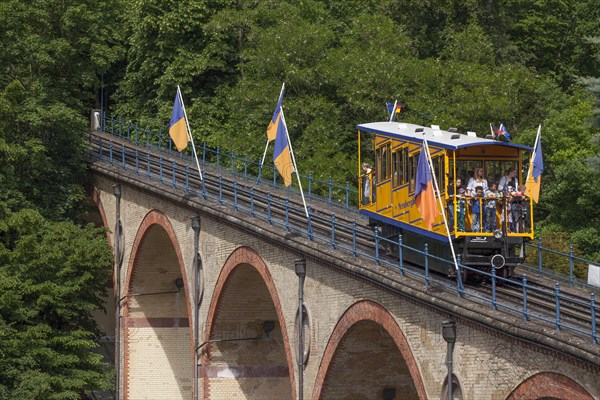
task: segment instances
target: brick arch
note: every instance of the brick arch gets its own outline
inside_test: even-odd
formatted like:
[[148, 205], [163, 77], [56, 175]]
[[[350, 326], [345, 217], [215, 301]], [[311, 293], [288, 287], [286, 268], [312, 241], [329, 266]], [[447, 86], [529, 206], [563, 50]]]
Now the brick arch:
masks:
[[521, 383], [507, 398], [507, 400], [533, 399], [546, 398], [558, 398], [566, 400], [593, 400], [594, 398], [589, 392], [578, 383], [572, 379], [564, 375], [553, 372], [541, 372], [531, 376]]
[[[130, 258], [127, 267], [127, 274], [123, 296], [128, 296], [130, 293], [131, 282], [140, 247], [147, 232], [153, 225], [158, 225], [165, 231], [174, 249], [178, 261], [184, 284], [184, 289], [186, 300], [186, 307], [188, 315], [188, 321], [192, 321], [191, 311], [192, 307], [191, 295], [186, 272], [185, 265], [178, 239], [171, 223], [166, 215], [160, 211], [156, 210], [151, 210], [145, 216], [137, 231], [130, 255]], [[129, 398], [129, 386], [128, 382], [129, 370], [129, 365], [126, 351], [124, 351], [124, 365], [123, 376], [124, 396], [125, 400]], [[190, 353], [191, 361], [193, 364], [194, 345], [193, 340], [190, 340]], [[123, 317], [125, 321], [129, 316], [129, 306], [123, 307]], [[188, 326], [190, 337], [193, 337], [192, 325], [190, 322]], [[129, 339], [126, 334], [129, 330], [125, 329], [126, 335], [124, 339], [126, 343]]]
[[419, 397], [419, 399], [427, 399], [425, 387], [416, 362], [405, 336], [400, 328], [390, 313], [381, 305], [372, 301], [364, 300], [356, 303], [348, 308], [338, 322], [329, 340], [323, 355], [315, 383], [313, 389], [313, 399], [320, 399], [322, 394], [323, 385], [333, 358], [337, 349], [348, 330], [357, 323], [363, 321], [371, 321], [377, 323], [387, 331], [393, 339], [403, 358], [406, 363]]
[[103, 225], [106, 229], [105, 235], [110, 246], [113, 247], [113, 242], [111, 239], [108, 223], [105, 210], [99, 192], [96, 187], [88, 187], [87, 190], [89, 195], [91, 195], [92, 200], [97, 207], [102, 220]]
[[[290, 385], [293, 400], [297, 398], [295, 387], [294, 366], [292, 356], [292, 351], [287, 333], [286, 325], [284, 315], [278, 293], [275, 284], [266, 264], [260, 255], [253, 249], [246, 246], [242, 246], [237, 248], [230, 254], [221, 271], [215, 285], [206, 321], [205, 341], [209, 341], [213, 328], [213, 322], [216, 316], [217, 308], [221, 299], [224, 287], [232, 273], [237, 267], [243, 264], [251, 265], [261, 276], [268, 290], [274, 305], [282, 334], [287, 363], [290, 376]], [[204, 379], [204, 394], [209, 393], [208, 380]]]

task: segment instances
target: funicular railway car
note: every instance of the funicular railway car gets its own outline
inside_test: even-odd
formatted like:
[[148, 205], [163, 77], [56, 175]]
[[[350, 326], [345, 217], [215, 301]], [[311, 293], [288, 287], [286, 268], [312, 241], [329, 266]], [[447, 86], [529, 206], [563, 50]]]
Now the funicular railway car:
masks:
[[[424, 138], [428, 141], [433, 167], [439, 190], [435, 198], [441, 197], [450, 235], [456, 254], [460, 256], [462, 265], [489, 272], [495, 267], [498, 276], [511, 277], [516, 266], [525, 259], [524, 242], [533, 238], [533, 203], [517, 188], [524, 182], [523, 167], [532, 150], [528, 146], [479, 137], [474, 133], [461, 134], [452, 129], [445, 131], [436, 126], [429, 127], [397, 122], [376, 122], [358, 125], [358, 153], [361, 193], [360, 212], [369, 217], [369, 224], [378, 227], [381, 236], [396, 242], [400, 234], [403, 244], [419, 251], [404, 251], [404, 259], [422, 265], [424, 261], [424, 244], [428, 244], [428, 254], [447, 260], [452, 260], [446, 227], [443, 215], [437, 216], [431, 229], [427, 229], [414, 201], [415, 181], [418, 160]], [[428, 261], [430, 268], [453, 276], [455, 269], [452, 263], [433, 258]], [[480, 178], [471, 183], [472, 190], [466, 190], [469, 180], [482, 168], [485, 185]], [[503, 184], [496, 192], [487, 188], [493, 184]], [[395, 253], [393, 246], [388, 244], [391, 252]], [[507, 170], [511, 179], [506, 179]], [[459, 180], [463, 189], [457, 185]]]

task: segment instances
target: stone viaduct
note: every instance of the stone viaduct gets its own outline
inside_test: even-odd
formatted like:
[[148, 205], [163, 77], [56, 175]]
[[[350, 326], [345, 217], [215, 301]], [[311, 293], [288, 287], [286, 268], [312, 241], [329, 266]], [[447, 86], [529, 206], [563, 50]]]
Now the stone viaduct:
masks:
[[[187, 194], [184, 190], [140, 180], [134, 174], [106, 164], [90, 163], [90, 193], [98, 210], [98, 218], [108, 229], [107, 238], [113, 245], [117, 206], [113, 185], [121, 184], [120, 213], [122, 228], [121, 292], [114, 296], [122, 304], [120, 346], [120, 398], [130, 400], [155, 399], [299, 399], [299, 369], [297, 345], [298, 285], [294, 260], [306, 259], [306, 278], [304, 286], [305, 326], [305, 366], [302, 377], [304, 399], [445, 399], [447, 345], [441, 334], [441, 322], [455, 320], [457, 328], [452, 377], [454, 399], [598, 399], [600, 395], [598, 346], [508, 314], [485, 307], [377, 266], [374, 262], [340, 252], [234, 210]], [[190, 218], [197, 216], [200, 220], [198, 247], [201, 260], [198, 343], [194, 343], [194, 232]], [[197, 366], [198, 384], [194, 386], [195, 348], [200, 346]], [[179, 290], [175, 281], [182, 277], [183, 287]]]

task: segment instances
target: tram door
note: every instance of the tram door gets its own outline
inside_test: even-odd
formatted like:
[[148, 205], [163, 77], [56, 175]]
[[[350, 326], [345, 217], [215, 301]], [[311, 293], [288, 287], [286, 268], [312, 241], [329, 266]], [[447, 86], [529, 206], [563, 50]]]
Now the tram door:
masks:
[[391, 186], [391, 141], [387, 140], [376, 144], [376, 204], [377, 212], [385, 215], [387, 214], [391, 214], [392, 195]]

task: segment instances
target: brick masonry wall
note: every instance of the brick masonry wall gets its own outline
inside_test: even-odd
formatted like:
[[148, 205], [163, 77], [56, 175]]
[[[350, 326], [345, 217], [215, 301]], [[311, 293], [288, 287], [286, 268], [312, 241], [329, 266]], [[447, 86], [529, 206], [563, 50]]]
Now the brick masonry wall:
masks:
[[[411, 299], [386, 291], [330, 266], [308, 259], [305, 289], [305, 302], [311, 315], [311, 355], [304, 373], [304, 392], [307, 399], [311, 393], [321, 393], [315, 386], [320, 381], [326, 389], [329, 364], [322, 362], [336, 325], [353, 305], [365, 300], [380, 305], [389, 315], [406, 339], [402, 355], [410, 354], [416, 364], [411, 373], [417, 373], [422, 383], [413, 380], [419, 398], [439, 398], [446, 373], [446, 344], [441, 336], [440, 323], [450, 317]], [[528, 379], [544, 372], [557, 371], [571, 380], [560, 381], [561, 387], [573, 382], [597, 399], [600, 391], [595, 374], [575, 363], [566, 361], [555, 352], [520, 342], [470, 322], [459, 320], [457, 326], [458, 341], [454, 353], [454, 373], [459, 379], [464, 399], [505, 399], [519, 387], [533, 381]], [[266, 285], [277, 313], [283, 344], [287, 365], [292, 367], [289, 373], [293, 381], [291, 397], [295, 399], [298, 376], [294, 351], [294, 320], [297, 308], [298, 279], [295, 275], [293, 260], [302, 256], [252, 234], [203, 215], [200, 244], [204, 273], [204, 294], [200, 312], [201, 332], [200, 337], [206, 339], [209, 334], [206, 328], [219, 319], [219, 313], [214, 311], [221, 295], [219, 281], [229, 258], [241, 246], [246, 246], [258, 255], [260, 261], [252, 259], [247, 263], [256, 268], [258, 262], [265, 264], [272, 282]], [[193, 257], [193, 234], [189, 219], [194, 213], [190, 210], [127, 186], [123, 191], [121, 214], [125, 228], [125, 265], [130, 265], [131, 251], [137, 232], [149, 210], [156, 209], [161, 211], [171, 224], [181, 258], [180, 265], [185, 267], [186, 290], [190, 286], [192, 276], [190, 269]], [[237, 379], [237, 387], [228, 383], [229, 379], [218, 380], [210, 378], [210, 371], [204, 371], [210, 384], [200, 384], [200, 395], [206, 398], [226, 398], [244, 393], [250, 393], [250, 389], [241, 389], [243, 380]], [[111, 180], [96, 176], [94, 184], [99, 189], [109, 225], [114, 226], [114, 199]], [[225, 310], [227, 299], [231, 300], [236, 296], [226, 293], [222, 298], [224, 302], [221, 309]], [[331, 376], [336, 377], [334, 360], [333, 367]], [[129, 275], [124, 267], [123, 278]], [[132, 377], [134, 365], [130, 365]], [[421, 383], [423, 392], [418, 391]]]

